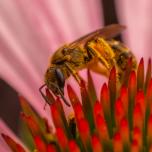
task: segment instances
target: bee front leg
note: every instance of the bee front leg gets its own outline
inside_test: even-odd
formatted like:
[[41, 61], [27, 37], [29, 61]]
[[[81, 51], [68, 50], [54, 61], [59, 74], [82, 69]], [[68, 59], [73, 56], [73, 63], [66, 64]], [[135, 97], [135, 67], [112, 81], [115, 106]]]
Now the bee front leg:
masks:
[[80, 84], [82, 79], [76, 71], [77, 70], [74, 70], [70, 64], [71, 63], [66, 63], [68, 62], [64, 63], [67, 68], [72, 75], [73, 75], [75, 79], [78, 83], [79, 84]]

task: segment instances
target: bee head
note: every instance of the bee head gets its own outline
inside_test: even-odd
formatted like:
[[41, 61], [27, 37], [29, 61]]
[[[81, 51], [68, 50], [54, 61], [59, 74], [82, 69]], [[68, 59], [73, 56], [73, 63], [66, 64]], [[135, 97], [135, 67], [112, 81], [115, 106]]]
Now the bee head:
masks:
[[55, 95], [60, 95], [61, 99], [62, 98], [64, 102], [67, 106], [71, 106], [70, 105], [66, 99], [64, 97], [64, 92], [65, 78], [62, 70], [60, 69], [62, 68], [58, 68], [55, 66], [51, 66], [53, 67], [49, 67], [46, 72], [45, 75], [45, 84], [42, 85], [39, 89], [40, 92], [42, 96], [45, 100], [47, 103], [51, 104], [47, 97], [46, 96], [43, 92], [42, 90], [46, 85], [47, 87], [47, 88], [51, 90]]
[[61, 69], [59, 68], [53, 67], [49, 67], [46, 72], [45, 75], [45, 82], [47, 86], [55, 95], [64, 94], [64, 91], [65, 79], [64, 75]]

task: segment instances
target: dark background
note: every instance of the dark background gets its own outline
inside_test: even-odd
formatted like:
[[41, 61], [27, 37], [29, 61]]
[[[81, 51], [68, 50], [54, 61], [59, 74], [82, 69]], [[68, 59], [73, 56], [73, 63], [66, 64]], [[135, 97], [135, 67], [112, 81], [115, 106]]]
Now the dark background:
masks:
[[[20, 106], [19, 104], [17, 92], [12, 88], [5, 82], [1, 79], [0, 80], [0, 100], [1, 104], [0, 111], [0, 116], [12, 130], [16, 133], [18, 133], [18, 124], [19, 122]], [[113, 0], [101, 0], [102, 7], [100, 8], [103, 10], [104, 16], [104, 24], [107, 25], [114, 23], [118, 23], [118, 20], [116, 11], [115, 6], [115, 1]], [[118, 39], [121, 39], [121, 36], [119, 36]]]

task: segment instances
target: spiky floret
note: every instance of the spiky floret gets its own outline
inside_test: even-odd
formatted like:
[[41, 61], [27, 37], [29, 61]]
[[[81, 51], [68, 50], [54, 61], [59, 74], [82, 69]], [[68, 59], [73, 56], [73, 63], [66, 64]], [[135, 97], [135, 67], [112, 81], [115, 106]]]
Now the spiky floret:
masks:
[[[108, 83], [104, 83], [101, 88], [100, 97], [97, 98], [92, 78], [90, 72], [88, 72], [88, 81], [87, 85], [83, 80], [80, 85], [81, 102], [72, 88], [69, 84], [67, 88], [68, 93], [74, 113], [72, 118], [68, 119], [65, 115], [63, 107], [59, 97], [55, 97], [47, 88], [46, 91], [47, 97], [50, 101], [50, 109], [52, 118], [56, 129], [55, 134], [51, 129], [46, 120], [41, 118], [34, 113], [25, 101], [25, 99], [21, 98], [21, 103], [23, 110], [21, 117], [30, 129], [36, 150], [40, 152], [58, 152], [62, 151], [77, 152], [83, 151], [90, 152], [96, 152], [109, 151], [113, 152], [130, 151], [134, 152], [139, 151], [152, 151], [152, 93], [151, 60], [149, 60], [146, 75], [144, 73], [144, 60], [141, 59], [136, 72], [126, 68], [124, 82], [121, 87], [117, 86], [115, 66], [113, 67], [110, 74]], [[14, 151], [19, 152], [17, 143], [7, 136], [3, 134], [2, 137]], [[128, 64], [131, 65], [131, 61], [130, 59]], [[127, 67], [131, 69], [131, 66]]]

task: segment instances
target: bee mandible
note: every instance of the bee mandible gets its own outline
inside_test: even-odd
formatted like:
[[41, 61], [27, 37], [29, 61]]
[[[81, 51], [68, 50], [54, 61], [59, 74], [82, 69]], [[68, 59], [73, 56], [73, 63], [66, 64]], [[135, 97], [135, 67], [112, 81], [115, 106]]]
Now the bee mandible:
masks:
[[113, 39], [113, 36], [114, 37], [121, 33], [125, 28], [126, 27], [118, 24], [113, 24], [100, 29], [99, 29], [82, 37], [75, 41], [69, 44], [67, 44], [61, 47], [55, 52], [51, 58], [50, 62], [45, 74], [45, 84], [39, 89], [43, 97], [47, 100], [41, 89], [45, 86], [46, 86], [56, 95], [60, 95], [66, 105], [70, 106], [70, 105], [66, 100], [64, 97], [64, 89], [65, 81], [71, 74], [75, 78], [78, 83], [80, 83], [81, 79], [82, 78], [78, 75], [78, 71], [87, 68], [97, 73], [99, 73], [103, 75], [108, 77], [111, 69], [114, 65], [116, 67], [118, 78], [121, 83], [122, 80], [124, 71], [127, 65], [127, 62], [130, 57], [132, 57], [134, 65], [135, 68], [136, 64], [136, 60], [132, 52], [119, 41]]

